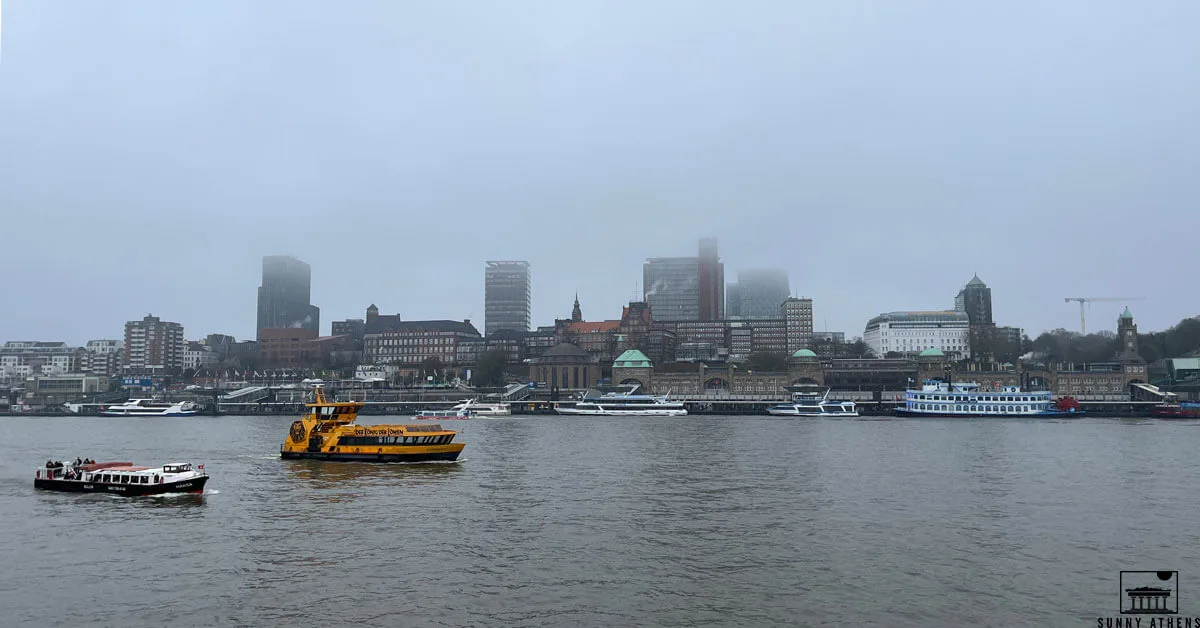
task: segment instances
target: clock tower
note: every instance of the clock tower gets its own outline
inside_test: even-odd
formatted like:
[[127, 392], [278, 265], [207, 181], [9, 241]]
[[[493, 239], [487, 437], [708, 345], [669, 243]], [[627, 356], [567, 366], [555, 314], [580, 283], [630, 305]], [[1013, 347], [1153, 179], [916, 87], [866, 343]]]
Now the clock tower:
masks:
[[1137, 328], [1130, 310], [1126, 307], [1118, 320], [1118, 335], [1121, 345], [1119, 355], [1119, 359], [1124, 362], [1143, 362], [1138, 350], [1138, 337]]

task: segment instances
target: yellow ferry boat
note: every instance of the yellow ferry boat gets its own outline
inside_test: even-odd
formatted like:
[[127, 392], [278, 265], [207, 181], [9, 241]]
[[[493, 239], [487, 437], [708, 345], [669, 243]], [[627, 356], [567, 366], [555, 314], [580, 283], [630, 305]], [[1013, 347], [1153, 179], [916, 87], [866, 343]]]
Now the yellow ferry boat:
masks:
[[307, 410], [302, 419], [294, 422], [281, 448], [281, 457], [285, 459], [309, 459], [345, 461], [396, 462], [454, 461], [466, 445], [452, 442], [457, 433], [443, 428], [438, 424], [381, 425], [361, 426], [354, 423], [362, 404], [358, 402], [340, 402], [327, 400], [322, 385], [315, 385], [315, 402], [306, 404]]

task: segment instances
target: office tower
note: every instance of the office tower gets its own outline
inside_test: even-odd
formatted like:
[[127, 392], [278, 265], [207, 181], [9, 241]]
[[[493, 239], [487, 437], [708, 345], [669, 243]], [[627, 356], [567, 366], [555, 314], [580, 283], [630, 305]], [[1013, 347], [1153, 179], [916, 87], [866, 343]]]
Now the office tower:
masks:
[[715, 239], [701, 239], [699, 255], [695, 257], [668, 257], [647, 259], [643, 267], [643, 296], [656, 320], [667, 322], [676, 321], [709, 321], [723, 319], [725, 312], [725, 291], [723, 266], [717, 254], [717, 243]]
[[490, 337], [494, 331], [509, 330], [524, 332], [529, 331], [531, 322], [531, 284], [529, 263], [525, 261], [487, 261], [485, 273], [485, 336]]
[[729, 318], [774, 319], [781, 317], [781, 305], [791, 295], [787, 272], [780, 269], [752, 269], [738, 272], [738, 282], [729, 285], [727, 308]]
[[256, 337], [261, 337], [262, 329], [301, 328], [319, 333], [320, 309], [310, 304], [311, 269], [309, 265], [291, 256], [264, 256], [262, 270], [262, 284], [258, 291], [258, 317]]

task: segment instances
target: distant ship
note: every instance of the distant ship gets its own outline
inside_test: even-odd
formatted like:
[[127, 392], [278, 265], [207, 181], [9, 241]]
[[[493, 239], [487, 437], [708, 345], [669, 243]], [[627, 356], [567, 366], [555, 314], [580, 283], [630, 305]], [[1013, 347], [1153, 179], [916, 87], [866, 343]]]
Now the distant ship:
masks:
[[555, 410], [560, 414], [567, 415], [598, 416], [684, 416], [688, 413], [683, 403], [670, 401], [667, 396], [638, 395], [635, 388], [626, 391], [608, 392], [595, 397], [586, 395], [572, 406], [556, 406]]
[[790, 403], [773, 406], [767, 409], [768, 414], [776, 416], [825, 417], [857, 417], [859, 414], [853, 401], [828, 401], [829, 389], [827, 388], [822, 391], [801, 391], [793, 392], [792, 399]]
[[505, 403], [485, 403], [474, 400], [469, 400], [452, 407], [451, 411], [464, 411], [468, 412], [475, 417], [486, 417], [507, 416], [511, 416], [511, 409], [509, 404]]
[[908, 389], [905, 394], [905, 405], [895, 410], [896, 416], [915, 417], [959, 417], [963, 418], [982, 417], [1050, 417], [1079, 416], [1084, 414], [1077, 401], [1069, 397], [1054, 401], [1050, 391], [1025, 392], [1016, 386], [1005, 386], [999, 391], [982, 391], [977, 383], [963, 382], [948, 383], [937, 380], [925, 380], [920, 389]]
[[110, 417], [127, 416], [149, 416], [180, 417], [193, 416], [198, 414], [195, 404], [187, 401], [174, 403], [168, 402], [158, 402], [151, 399], [132, 399], [122, 404], [109, 406], [101, 410], [101, 415]]

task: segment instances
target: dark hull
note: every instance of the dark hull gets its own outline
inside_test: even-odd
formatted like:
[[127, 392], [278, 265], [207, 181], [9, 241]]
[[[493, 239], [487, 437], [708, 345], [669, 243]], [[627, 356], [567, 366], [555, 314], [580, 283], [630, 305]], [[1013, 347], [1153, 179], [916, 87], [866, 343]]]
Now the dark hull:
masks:
[[1169, 407], [1156, 407], [1151, 410], [1151, 415], [1158, 418], [1179, 418], [1183, 419], [1200, 418], [1200, 408], [1189, 408]]
[[314, 452], [295, 452], [281, 451], [281, 458], [286, 459], [304, 459], [349, 462], [420, 462], [455, 461], [462, 451], [456, 451], [428, 453], [383, 453], [373, 454]]
[[1017, 418], [1059, 418], [1082, 417], [1086, 415], [1086, 411], [1078, 410], [1073, 412], [1063, 411], [1050, 411], [1032, 414], [1024, 413], [969, 414], [926, 411], [911, 411], [898, 407], [894, 412], [897, 417], [926, 418], [947, 418], [970, 419]]
[[200, 477], [171, 483], [155, 484], [109, 484], [57, 479], [35, 479], [35, 488], [62, 492], [99, 493], [131, 497], [139, 496], [156, 495], [167, 493], [201, 493], [208, 479], [208, 475]]

